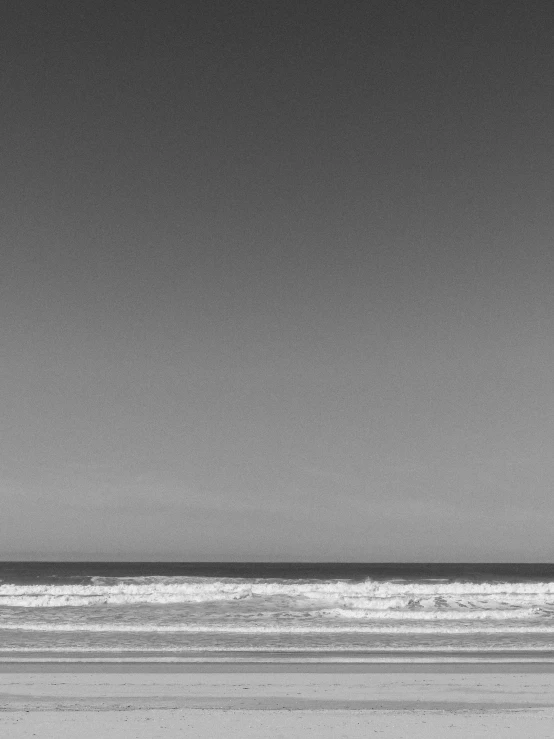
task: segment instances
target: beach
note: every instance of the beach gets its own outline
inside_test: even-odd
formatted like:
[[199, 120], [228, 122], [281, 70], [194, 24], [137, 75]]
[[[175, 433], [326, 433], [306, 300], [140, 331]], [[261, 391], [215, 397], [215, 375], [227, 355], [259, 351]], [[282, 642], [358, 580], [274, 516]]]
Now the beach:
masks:
[[387, 665], [247, 665], [135, 664], [3, 663], [0, 667], [0, 735], [16, 739], [36, 736], [46, 739], [114, 737], [118, 739], [192, 736], [197, 737], [345, 737], [363, 737], [374, 734], [385, 737], [421, 736], [474, 737], [554, 737], [554, 665], [543, 664]]
[[554, 738], [554, 565], [375, 564], [145, 563], [29, 563], [0, 565], [0, 737], [10, 739], [147, 739], [185, 737], [244, 739], [264, 737], [439, 737]]

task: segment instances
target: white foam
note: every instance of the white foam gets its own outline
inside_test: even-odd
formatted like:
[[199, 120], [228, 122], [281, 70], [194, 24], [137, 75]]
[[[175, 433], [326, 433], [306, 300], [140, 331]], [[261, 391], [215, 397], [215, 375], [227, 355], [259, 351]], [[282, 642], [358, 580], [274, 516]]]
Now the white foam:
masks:
[[357, 582], [343, 580], [325, 581], [290, 580], [250, 580], [238, 578], [152, 578], [96, 578], [90, 584], [64, 585], [45, 584], [37, 585], [0, 584], [0, 606], [25, 608], [78, 607], [105, 605], [121, 606], [143, 604], [160, 605], [181, 604], [198, 604], [222, 601], [258, 601], [264, 603], [273, 598], [286, 598], [295, 603], [318, 601], [331, 607], [344, 608], [366, 608], [370, 610], [385, 610], [419, 608], [479, 609], [490, 605], [501, 608], [554, 607], [554, 582], [540, 582], [498, 583], [380, 581], [368, 580]]
[[538, 613], [537, 609], [505, 610], [460, 610], [412, 611], [400, 610], [386, 611], [378, 610], [337, 608], [329, 610], [324, 610], [320, 612], [323, 616], [346, 619], [363, 619], [367, 621], [380, 620], [425, 621], [436, 621], [451, 620], [462, 621], [485, 620], [527, 620], [535, 618]]
[[411, 624], [392, 624], [388, 625], [360, 623], [355, 625], [295, 624], [254, 624], [250, 625], [190, 623], [182, 624], [91, 622], [82, 622], [60, 623], [33, 621], [0, 621], [0, 631], [45, 632], [129, 633], [245, 634], [249, 635], [262, 634], [467, 634], [554, 634], [554, 623], [541, 625], [528, 624], [524, 625], [506, 625], [503, 621], [498, 624], [475, 625], [473, 622], [454, 626], [447, 626], [435, 620], [429, 620], [428, 623], [423, 622]]

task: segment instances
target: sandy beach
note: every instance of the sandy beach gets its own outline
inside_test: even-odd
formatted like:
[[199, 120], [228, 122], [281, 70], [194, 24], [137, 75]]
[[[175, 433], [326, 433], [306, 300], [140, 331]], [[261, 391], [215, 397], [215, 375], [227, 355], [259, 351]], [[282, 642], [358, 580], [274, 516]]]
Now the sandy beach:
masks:
[[203, 737], [360, 737], [375, 734], [385, 737], [422, 736], [473, 737], [554, 737], [554, 673], [551, 666], [465, 665], [461, 670], [453, 666], [420, 666], [403, 671], [402, 666], [323, 666], [309, 670], [304, 667], [215, 667], [183, 665], [161, 666], [3, 664], [0, 669], [0, 734], [11, 739], [36, 736], [47, 739], [115, 737], [119, 739], [192, 736]]

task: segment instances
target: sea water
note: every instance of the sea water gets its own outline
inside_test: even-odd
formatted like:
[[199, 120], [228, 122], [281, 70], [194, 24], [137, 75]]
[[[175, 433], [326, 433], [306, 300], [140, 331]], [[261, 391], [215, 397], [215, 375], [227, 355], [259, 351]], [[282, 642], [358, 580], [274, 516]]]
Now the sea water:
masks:
[[116, 563], [5, 563], [0, 563], [0, 661], [74, 661], [255, 662], [436, 662], [465, 661], [554, 662], [554, 565], [380, 564]]

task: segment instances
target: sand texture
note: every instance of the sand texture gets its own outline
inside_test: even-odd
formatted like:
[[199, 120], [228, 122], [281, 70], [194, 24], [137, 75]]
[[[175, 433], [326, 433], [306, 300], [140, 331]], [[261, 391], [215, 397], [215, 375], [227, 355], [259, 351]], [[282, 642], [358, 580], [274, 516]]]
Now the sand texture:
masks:
[[117, 739], [154, 739], [158, 737], [225, 737], [245, 739], [256, 737], [404, 737], [524, 737], [554, 737], [554, 673], [350, 673], [346, 672], [310, 673], [230, 672], [224, 673], [74, 672], [44, 672], [8, 672], [0, 674], [0, 736], [15, 739], [35, 736], [45, 739], [113, 737]]

